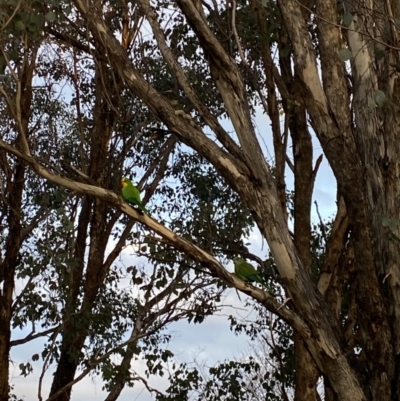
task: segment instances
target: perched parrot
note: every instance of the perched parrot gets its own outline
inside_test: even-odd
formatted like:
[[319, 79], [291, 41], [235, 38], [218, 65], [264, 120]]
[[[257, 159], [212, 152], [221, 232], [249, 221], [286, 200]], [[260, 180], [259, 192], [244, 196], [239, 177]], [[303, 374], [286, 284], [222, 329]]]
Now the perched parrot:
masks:
[[124, 199], [129, 203], [132, 205], [135, 205], [139, 207], [141, 211], [149, 215], [150, 215], [149, 211], [146, 209], [141, 200], [140, 195], [140, 191], [133, 184], [130, 180], [126, 178], [122, 178], [121, 182], [122, 186], [121, 194]]
[[246, 282], [257, 282], [263, 285], [265, 285], [265, 283], [263, 282], [254, 266], [247, 262], [242, 258], [238, 257], [236, 257], [232, 260], [234, 261], [235, 269], [235, 274], [241, 279]]

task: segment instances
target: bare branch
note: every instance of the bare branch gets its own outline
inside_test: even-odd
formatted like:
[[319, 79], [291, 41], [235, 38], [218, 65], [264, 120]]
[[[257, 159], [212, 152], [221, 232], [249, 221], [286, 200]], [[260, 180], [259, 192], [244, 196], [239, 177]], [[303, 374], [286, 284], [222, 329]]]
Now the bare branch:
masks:
[[180, 237], [148, 216], [139, 214], [135, 209], [131, 207], [114, 193], [108, 190], [98, 187], [74, 181], [64, 177], [58, 176], [50, 172], [38, 163], [33, 157], [22, 153], [2, 140], [0, 140], [0, 147], [12, 154], [22, 159], [32, 166], [36, 173], [46, 179], [60, 186], [67, 188], [72, 191], [96, 197], [112, 204], [126, 214], [168, 240], [169, 243], [179, 250], [190, 255], [195, 260], [200, 263], [204, 263], [208, 268], [213, 276], [218, 277], [228, 285], [234, 287], [250, 296], [258, 301], [270, 310], [292, 325], [297, 330], [303, 333], [304, 336], [308, 337], [309, 329], [301, 319], [292, 311], [286, 308], [280, 308], [281, 305], [269, 294], [251, 285], [247, 284], [229, 272], [217, 261], [210, 255], [203, 250], [192, 243]]
[[323, 159], [323, 154], [321, 154], [318, 158], [316, 162], [315, 166], [312, 173], [312, 180], [311, 187], [313, 187], [315, 182], [315, 181], [318, 171]]
[[33, 330], [29, 335], [22, 339], [14, 340], [10, 341], [10, 347], [21, 345], [41, 337], [46, 336], [53, 333], [58, 330], [61, 326], [58, 326], [51, 328], [38, 333], [35, 333]]

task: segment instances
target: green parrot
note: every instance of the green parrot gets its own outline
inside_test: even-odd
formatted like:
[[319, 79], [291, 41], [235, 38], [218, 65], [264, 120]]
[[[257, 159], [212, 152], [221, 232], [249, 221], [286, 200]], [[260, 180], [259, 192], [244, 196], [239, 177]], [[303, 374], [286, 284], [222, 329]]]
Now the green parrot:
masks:
[[135, 205], [139, 207], [142, 212], [142, 214], [145, 213], [149, 215], [150, 215], [149, 211], [146, 209], [141, 200], [140, 196], [140, 192], [137, 187], [134, 186], [132, 182], [128, 179], [126, 178], [122, 178], [121, 182], [122, 186], [121, 194], [124, 199], [129, 203], [132, 205]]
[[265, 283], [263, 282], [254, 266], [247, 262], [242, 258], [238, 257], [236, 257], [232, 260], [234, 261], [235, 269], [235, 274], [241, 279], [246, 282], [252, 283], [253, 282], [257, 282], [263, 285], [265, 285]]

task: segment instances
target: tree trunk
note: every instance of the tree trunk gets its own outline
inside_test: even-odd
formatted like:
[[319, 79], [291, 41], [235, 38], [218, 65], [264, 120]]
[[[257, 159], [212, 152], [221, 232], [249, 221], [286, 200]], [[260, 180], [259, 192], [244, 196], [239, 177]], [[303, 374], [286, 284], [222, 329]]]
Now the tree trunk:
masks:
[[8, 234], [6, 244], [5, 256], [0, 268], [0, 283], [2, 283], [2, 288], [0, 288], [0, 400], [5, 401], [9, 400], [9, 357], [11, 333], [11, 327], [12, 311], [15, 274], [18, 263], [19, 254], [21, 243], [21, 215], [22, 195], [24, 187], [25, 167], [23, 161], [18, 161], [16, 165], [12, 186], [9, 190], [7, 199], [8, 209], [7, 223], [8, 227]]
[[[294, 171], [295, 180], [294, 217], [294, 242], [299, 252], [304, 267], [311, 277], [312, 256], [310, 247], [311, 241], [311, 206], [314, 180], [315, 176], [313, 172], [313, 150], [311, 136], [308, 130], [305, 111], [303, 107], [292, 106], [286, 111], [289, 115], [289, 128], [291, 133], [293, 145]], [[295, 333], [294, 335], [295, 357], [295, 401], [316, 401], [317, 397], [317, 390], [316, 386], [319, 375], [319, 371], [314, 362], [301, 337]], [[289, 84], [289, 89], [292, 94], [294, 99], [301, 99], [302, 92], [298, 80], [298, 76], [295, 75], [293, 84]]]
[[[73, 380], [80, 361], [80, 355], [87, 336], [91, 320], [91, 313], [98, 291], [106, 276], [109, 266], [104, 263], [104, 257], [108, 239], [108, 230], [107, 224], [108, 206], [103, 200], [89, 198], [84, 200], [83, 206], [79, 222], [77, 243], [75, 249], [78, 267], [72, 274], [73, 281], [70, 292], [70, 298], [68, 313], [65, 317], [60, 357], [51, 387], [50, 397]], [[113, 130], [114, 118], [113, 112], [103, 94], [104, 74], [107, 72], [97, 70], [96, 77], [96, 87], [95, 124], [92, 131], [91, 154], [91, 163], [88, 169], [89, 176], [101, 185], [105, 185], [104, 179], [107, 160], [108, 145]], [[85, 276], [83, 282], [84, 258], [83, 260], [87, 234], [90, 239], [89, 252]], [[69, 401], [72, 387], [69, 387], [65, 392], [56, 397], [56, 401]], [[79, 290], [83, 291], [83, 301], [80, 308], [76, 301]], [[87, 233], [89, 219], [90, 217], [90, 231]]]

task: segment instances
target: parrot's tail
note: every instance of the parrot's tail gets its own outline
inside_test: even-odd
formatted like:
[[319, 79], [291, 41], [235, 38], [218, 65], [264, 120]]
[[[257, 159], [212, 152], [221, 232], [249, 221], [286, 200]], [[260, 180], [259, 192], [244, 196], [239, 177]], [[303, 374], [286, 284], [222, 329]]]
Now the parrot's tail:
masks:
[[149, 216], [150, 216], [150, 212], [146, 209], [144, 205], [139, 205], [140, 208], [142, 213], [143, 215], [143, 213], [148, 215]]

